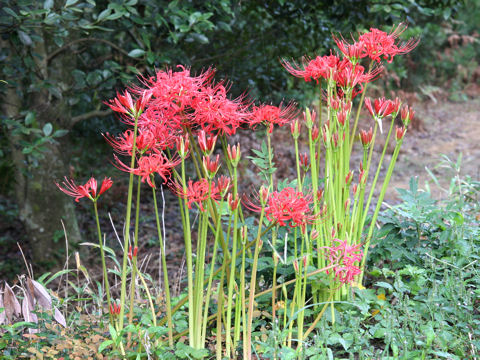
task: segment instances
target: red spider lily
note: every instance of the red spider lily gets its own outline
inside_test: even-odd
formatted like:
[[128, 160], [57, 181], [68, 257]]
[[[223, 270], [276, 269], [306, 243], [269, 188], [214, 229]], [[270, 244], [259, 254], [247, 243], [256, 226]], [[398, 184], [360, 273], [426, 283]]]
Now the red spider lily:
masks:
[[280, 106], [266, 105], [254, 106], [253, 110], [251, 115], [247, 121], [250, 127], [254, 129], [259, 124], [265, 124], [268, 128], [269, 133], [272, 133], [274, 125], [282, 126], [289, 122], [297, 115], [295, 104], [291, 103], [284, 108], [281, 103]]
[[348, 112], [342, 109], [337, 114], [337, 120], [339, 124], [343, 127], [348, 116]]
[[155, 188], [151, 175], [158, 173], [162, 178], [167, 183], [172, 169], [181, 162], [178, 159], [170, 160], [167, 157], [160, 153], [156, 153], [146, 156], [142, 156], [137, 162], [137, 168], [131, 168], [123, 163], [115, 155], [115, 159], [118, 165], [116, 167], [123, 171], [125, 171], [141, 177], [141, 181], [145, 183], [145, 179], [149, 185], [153, 188]]
[[368, 132], [364, 130], [361, 130], [360, 133], [360, 138], [362, 143], [364, 147], [368, 147], [371, 144], [373, 136], [373, 130], [371, 127]]
[[301, 125], [298, 119], [296, 119], [290, 123], [292, 137], [295, 139], [298, 139], [299, 135], [300, 135]]
[[304, 154], [300, 154], [300, 163], [305, 171], [307, 171], [308, 170], [310, 166], [309, 157], [307, 153], [302, 153]]
[[219, 134], [233, 135], [244, 121], [248, 113], [247, 109], [248, 105], [244, 101], [243, 95], [231, 101], [227, 96], [228, 89], [221, 83], [211, 87], [205, 87], [192, 101], [191, 105], [193, 112], [189, 114], [191, 121], [194, 126], [198, 126], [208, 133], [215, 132]]
[[235, 197], [234, 199], [232, 194], [228, 194], [227, 199], [229, 206], [231, 210], [232, 211], [234, 211], [238, 208], [239, 200], [238, 194], [235, 195]]
[[114, 302], [113, 305], [111, 303], [109, 307], [110, 309], [110, 314], [116, 316], [118, 316], [120, 314], [121, 306]]
[[408, 126], [413, 118], [414, 118], [415, 112], [412, 108], [405, 105], [401, 110], [401, 119], [404, 125], [407, 126]]
[[370, 98], [365, 98], [365, 105], [370, 113], [375, 119], [378, 123], [380, 128], [380, 132], [382, 132], [382, 124], [381, 119], [389, 115], [393, 114], [394, 117], [398, 112], [401, 104], [399, 99], [397, 97], [394, 101], [390, 100], [386, 100], [383, 96], [382, 98], [375, 99], [373, 107]]
[[137, 257], [138, 249], [138, 248], [136, 245], [133, 249], [133, 250], [132, 252], [132, 247], [130, 244], [128, 254], [128, 258], [131, 260], [136, 257]]
[[350, 60], [354, 64], [361, 58], [364, 50], [364, 44], [362, 41], [354, 42], [350, 44], [341, 36], [339, 37], [333, 36], [334, 41], [342, 54]]
[[338, 86], [345, 92], [349, 89], [354, 89], [357, 85], [361, 86], [359, 90], [357, 90], [357, 94], [363, 92], [363, 84], [370, 82], [376, 79], [379, 75], [383, 69], [381, 66], [375, 67], [369, 72], [365, 72], [365, 68], [359, 64], [355, 65], [347, 59], [343, 59], [339, 64], [333, 73], [333, 77]]
[[177, 136], [175, 139], [176, 148], [179, 155], [181, 159], [185, 159], [188, 156], [189, 152], [189, 138], [187, 134], [183, 135], [185, 136]]
[[70, 196], [75, 197], [75, 201], [78, 202], [80, 198], [86, 197], [93, 201], [97, 201], [98, 197], [106, 191], [112, 186], [113, 182], [110, 178], [105, 177], [100, 188], [99, 192], [97, 194], [97, 181], [92, 177], [87, 181], [85, 185], [76, 185], [73, 180], [68, 180], [66, 176], [63, 182], [63, 187], [56, 183], [55, 184], [61, 191]]
[[323, 57], [317, 56], [315, 59], [311, 60], [305, 57], [302, 61], [302, 66], [294, 62], [290, 63], [285, 60], [282, 61], [282, 64], [286, 70], [296, 77], [302, 78], [306, 81], [315, 80], [318, 82], [318, 79], [323, 78], [328, 79], [335, 70], [339, 64], [340, 60], [336, 55], [331, 54]]
[[133, 117], [136, 117], [142, 113], [146, 106], [152, 96], [152, 91], [142, 91], [138, 99], [135, 102], [128, 90], [124, 90], [124, 96], [117, 92], [117, 97], [113, 99], [109, 100], [109, 102], [105, 102], [113, 111], [129, 115]]
[[364, 47], [362, 57], [368, 57], [375, 61], [380, 62], [382, 57], [390, 63], [393, 61], [394, 56], [407, 53], [413, 50], [418, 44], [420, 40], [413, 38], [409, 39], [406, 43], [396, 44], [395, 43], [400, 34], [406, 30], [407, 26], [406, 24], [401, 23], [389, 33], [387, 33], [375, 28], [371, 28], [370, 31], [359, 36], [359, 41], [364, 43]]
[[[364, 252], [360, 248], [361, 244], [353, 245], [354, 246], [348, 245], [346, 241], [342, 241], [338, 239], [334, 239], [333, 242], [337, 242], [338, 246], [332, 246], [328, 248], [328, 258], [331, 264], [336, 264], [333, 269], [333, 272], [336, 279], [342, 283], [352, 283], [355, 276], [361, 273], [360, 267], [354, 264], [361, 261]], [[331, 270], [327, 270], [327, 275]]]
[[200, 130], [198, 134], [198, 141], [200, 149], [201, 150], [203, 154], [207, 156], [211, 154], [214, 148], [216, 143], [217, 137], [212, 135], [207, 137], [206, 133], [204, 130]]
[[[116, 152], [122, 155], [131, 155], [133, 147], [133, 139], [134, 135], [132, 130], [127, 130], [115, 138], [108, 133], [105, 135], [102, 134], [106, 140], [113, 148]], [[154, 135], [151, 132], [139, 130], [136, 139], [136, 148], [138, 152], [143, 153], [150, 149], [154, 147], [156, 143]]]
[[406, 127], [404, 126], [400, 127], [396, 126], [396, 140], [398, 141], [402, 140], [406, 132]]
[[237, 166], [241, 156], [240, 144], [235, 145], [231, 146], [232, 145], [228, 144], [227, 149], [227, 154], [229, 159], [233, 166]]
[[176, 194], [182, 198], [187, 199], [187, 204], [189, 209], [193, 208], [192, 207], [192, 203], [197, 203], [201, 212], [207, 211], [203, 205], [205, 201], [209, 199], [212, 199], [216, 201], [219, 199], [219, 188], [212, 182], [211, 187], [207, 179], [204, 178], [194, 182], [195, 181], [190, 180], [188, 182], [186, 192], [182, 186], [175, 182], [173, 189]]
[[158, 71], [155, 76], [144, 80], [145, 85], [149, 87], [155, 99], [154, 105], [167, 104], [174, 105], [177, 111], [183, 111], [186, 107], [190, 106], [193, 99], [197, 96], [201, 89], [211, 83], [215, 70], [210, 68], [197, 76], [192, 76], [189, 68], [185, 68], [183, 65], [178, 65], [179, 72], [168, 69], [162, 71]]
[[223, 175], [219, 177], [217, 181], [218, 187], [217, 185], [218, 191], [221, 197], [224, 197], [228, 190], [229, 190], [231, 183], [231, 179]]
[[204, 156], [202, 160], [203, 164], [203, 166], [209, 178], [213, 178], [219, 168], [219, 155], [217, 155], [215, 159], [216, 160], [211, 160], [211, 158], [207, 156]]
[[295, 227], [300, 226], [303, 232], [305, 229], [307, 224], [311, 223], [317, 217], [311, 214], [310, 204], [313, 202], [312, 196], [303, 194], [302, 192], [297, 192], [294, 188], [288, 187], [280, 191], [276, 191], [270, 194], [266, 205], [265, 212], [266, 216], [269, 221], [278, 223], [281, 226], [286, 226], [287, 224], [291, 227]]

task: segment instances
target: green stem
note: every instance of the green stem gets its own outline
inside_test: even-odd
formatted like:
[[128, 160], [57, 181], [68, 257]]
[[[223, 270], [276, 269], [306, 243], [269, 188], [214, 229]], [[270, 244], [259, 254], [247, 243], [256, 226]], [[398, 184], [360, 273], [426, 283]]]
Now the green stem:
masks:
[[[162, 268], [164, 280], [164, 286], [166, 301], [166, 310], [167, 314], [168, 328], [169, 346], [173, 347], [173, 328], [171, 306], [171, 301], [169, 285], [167, 264], [166, 261], [166, 253], [165, 244], [162, 236], [162, 232], [160, 222], [155, 187], [152, 187], [152, 189], [154, 204], [156, 220], [158, 236], [159, 244], [161, 252], [161, 256]], [[153, 185], [155, 185], [153, 178], [152, 180]]]
[[[133, 267], [132, 268], [131, 282], [130, 293], [130, 302], [128, 319], [128, 323], [132, 325], [133, 319], [134, 301], [134, 297], [136, 282], [136, 266], [137, 258], [136, 256], [132, 258]], [[138, 238], [139, 220], [140, 200], [141, 182], [141, 178], [142, 177], [138, 176], [137, 181], [137, 188], [136, 211], [134, 237], [134, 248], [138, 246]]]
[[[103, 274], [106, 292], [107, 300], [107, 307], [108, 309], [111, 304], [111, 299], [110, 290], [107, 271], [103, 246], [103, 244], [100, 226], [97, 206], [97, 202], [93, 201], [95, 213], [97, 228], [98, 238], [100, 251], [101, 255]], [[109, 311], [110, 324], [111, 322], [112, 324], [113, 320], [112, 314], [111, 315]]]
[[[238, 222], [238, 205], [234, 210], [234, 224], [233, 228], [232, 253], [229, 281], [228, 282], [227, 308], [226, 329], [226, 353], [227, 357], [230, 357], [230, 354], [233, 353], [233, 349], [231, 349], [231, 317], [232, 313], [233, 291], [234, 284], [235, 278], [235, 271], [237, 251], [236, 248], [237, 248], [238, 228], [237, 230]], [[234, 174], [233, 178], [234, 184], [232, 197], [236, 200], [237, 192], [237, 180], [238, 182], [237, 173], [237, 169], [238, 168], [234, 167]]]
[[[125, 309], [126, 287], [127, 265], [128, 250], [130, 238], [130, 228], [131, 210], [133, 191], [133, 184], [134, 176], [133, 172], [130, 172], [129, 179], [129, 183], [127, 199], [127, 210], [125, 222], [124, 240], [124, 244], [123, 249], [124, 250], [122, 268], [121, 290], [120, 305], [121, 307], [119, 317], [119, 327], [120, 331], [123, 330], [124, 317]], [[135, 163], [136, 147], [136, 142], [138, 126], [138, 119], [141, 113], [137, 112], [134, 117], [134, 129], [132, 143], [132, 152], [130, 164], [130, 168], [134, 168]]]
[[394, 168], [403, 140], [398, 141], [395, 148], [394, 153], [390, 162], [388, 170], [382, 186], [381, 192], [373, 215], [364, 247], [364, 252], [360, 268], [361, 270], [358, 283], [361, 284], [363, 280], [363, 275], [370, 242], [372, 237], [377, 217], [381, 207], [384, 197], [386, 193], [391, 176], [393, 172]]
[[254, 301], [256, 286], [256, 279], [258, 263], [258, 259], [260, 250], [261, 230], [263, 222], [264, 212], [264, 206], [262, 206], [259, 222], [256, 240], [255, 241], [255, 249], [252, 268], [248, 306], [247, 329], [246, 335], [247, 334], [246, 338], [244, 342], [244, 353], [246, 356], [247, 360], [251, 360], [252, 358], [251, 340], [252, 328], [253, 315]]

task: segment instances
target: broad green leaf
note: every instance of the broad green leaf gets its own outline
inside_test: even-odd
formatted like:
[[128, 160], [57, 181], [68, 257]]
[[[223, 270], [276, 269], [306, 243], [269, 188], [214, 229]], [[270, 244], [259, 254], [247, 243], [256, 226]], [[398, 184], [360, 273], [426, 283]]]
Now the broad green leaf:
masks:
[[52, 132], [53, 128], [52, 124], [50, 123], [46, 123], [43, 127], [43, 129], [42, 129], [45, 136], [50, 136]]
[[66, 7], [72, 6], [72, 5], [76, 4], [79, 0], [67, 0], [65, 6]]
[[54, 4], [54, 0], [45, 0], [43, 7], [43, 8], [48, 10], [52, 8], [53, 8]]
[[134, 49], [128, 53], [128, 56], [135, 58], [137, 58], [143, 56], [145, 53], [145, 51], [141, 49]]
[[32, 125], [35, 120], [35, 113], [30, 111], [29, 111], [26, 116], [25, 119], [25, 125], [28, 126]]

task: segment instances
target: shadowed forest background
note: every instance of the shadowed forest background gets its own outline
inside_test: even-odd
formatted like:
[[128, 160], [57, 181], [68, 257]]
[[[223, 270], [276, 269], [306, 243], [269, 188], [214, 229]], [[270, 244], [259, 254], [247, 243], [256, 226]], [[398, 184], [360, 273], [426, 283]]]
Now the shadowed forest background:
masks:
[[[276, 104], [293, 100], [302, 106], [315, 104], [317, 95], [303, 80], [291, 77], [281, 65], [280, 59], [299, 60], [303, 55], [320, 56], [333, 45], [332, 34], [355, 34], [376, 25], [388, 31], [394, 23], [407, 22], [409, 26], [401, 38], [420, 37], [420, 43], [416, 50], [387, 66], [388, 83], [380, 78], [371, 88], [380, 95], [395, 94], [399, 88], [413, 105], [426, 105], [424, 115], [448, 103], [467, 104], [478, 95], [480, 80], [478, 19], [480, 15], [479, 1], [431, 0], [263, 1], [148, 1], [126, 0], [109, 1], [79, 0], [55, 1], [2, 0], [0, 12], [0, 92], [1, 96], [0, 163], [0, 278], [13, 278], [25, 268], [17, 243], [22, 247], [28, 261], [39, 268], [61, 267], [65, 260], [65, 242], [62, 219], [68, 236], [70, 253], [80, 248], [78, 243], [93, 239], [90, 209], [82, 204], [78, 206], [56, 188], [54, 183], [66, 176], [81, 179], [91, 176], [111, 176], [116, 182], [115, 190], [108, 194], [101, 210], [111, 212], [117, 229], [121, 229], [125, 210], [118, 206], [126, 196], [127, 176], [111, 166], [111, 152], [100, 133], [118, 133], [124, 127], [103, 102], [115, 96], [117, 90], [139, 82], [139, 76], [150, 77], [156, 70], [180, 64], [191, 67], [194, 74], [212, 66], [217, 70], [216, 78], [228, 80], [235, 97], [242, 94]], [[425, 120], [420, 116], [415, 126], [422, 139], [424, 152], [435, 139], [425, 132]], [[167, 224], [171, 220], [170, 232], [175, 233], [175, 209], [167, 210]], [[449, 109], [441, 111], [458, 115], [458, 111]], [[473, 130], [478, 117], [470, 119]], [[105, 228], [111, 227], [109, 220], [104, 218]], [[460, 111], [469, 107], [459, 104]]]

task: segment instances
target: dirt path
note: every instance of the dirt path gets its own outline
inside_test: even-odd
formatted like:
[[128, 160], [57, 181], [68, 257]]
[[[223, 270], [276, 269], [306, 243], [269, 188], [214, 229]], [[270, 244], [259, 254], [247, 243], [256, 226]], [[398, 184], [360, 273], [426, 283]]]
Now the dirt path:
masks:
[[[461, 173], [476, 179], [480, 179], [480, 98], [466, 102], [460, 103], [435, 103], [431, 102], [415, 105], [416, 118], [422, 119], [424, 130], [407, 134], [390, 184], [390, 190], [387, 195], [386, 201], [396, 201], [396, 188], [407, 188], [409, 179], [413, 176], [419, 176], [419, 186], [424, 187], [425, 181], [431, 180], [425, 168], [427, 166], [439, 179], [442, 185], [448, 185], [448, 177], [443, 169], [434, 169], [441, 159], [441, 154], [447, 155], [454, 163], [462, 153], [462, 162]], [[439, 195], [439, 190], [435, 188], [432, 181], [432, 194]]]

